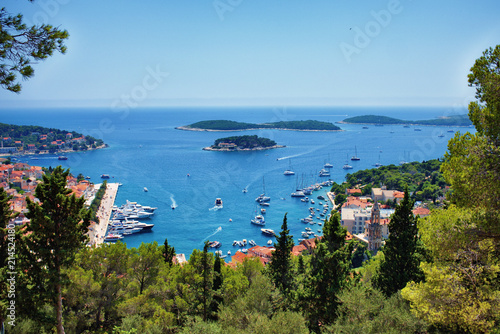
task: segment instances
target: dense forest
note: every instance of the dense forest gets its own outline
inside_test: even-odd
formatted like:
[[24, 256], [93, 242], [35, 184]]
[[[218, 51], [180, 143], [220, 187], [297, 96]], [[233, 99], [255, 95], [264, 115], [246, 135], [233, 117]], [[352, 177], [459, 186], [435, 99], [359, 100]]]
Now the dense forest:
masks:
[[300, 121], [284, 121], [269, 123], [263, 123], [259, 124], [239, 122], [224, 120], [209, 120], [205, 121], [200, 121], [184, 127], [180, 127], [180, 129], [198, 129], [220, 131], [236, 130], [259, 129], [277, 129], [300, 130], [310, 130], [333, 131], [341, 130], [339, 127], [331, 123], [312, 120]]
[[385, 116], [373, 115], [366, 115], [362, 116], [357, 116], [345, 119], [340, 123], [347, 123], [370, 124], [376, 124], [395, 125], [400, 124], [404, 125], [409, 124], [416, 125], [439, 126], [471, 126], [472, 124], [471, 120], [468, 117], [468, 115], [453, 115], [436, 119], [428, 120], [417, 120], [413, 121], [409, 120], [402, 120], [390, 117]]
[[[61, 141], [68, 142], [67, 134], [70, 133], [72, 138], [79, 138], [83, 136], [82, 134], [74, 131], [69, 131], [51, 128], [47, 128], [39, 126], [25, 125], [13, 125], [0, 123], [0, 137], [3, 141], [5, 146], [14, 146], [15, 141], [20, 141], [26, 150], [27, 144], [34, 144], [37, 150], [42, 150], [42, 145], [47, 145], [46, 150], [56, 151], [58, 149], [57, 145], [52, 145], [51, 142], [59, 140]], [[85, 136], [85, 140], [82, 142], [71, 144], [70, 148], [76, 150], [85, 150], [88, 148], [94, 148], [104, 144], [102, 139], [97, 139], [91, 136]], [[46, 134], [46, 138], [42, 136]]]
[[[40, 201], [28, 200], [26, 216], [31, 222], [20, 227], [8, 222], [17, 215], [11, 211], [8, 193], [0, 188], [0, 319], [9, 333], [196, 333], [500, 333], [500, 328], [500, 101], [498, 90], [500, 83], [500, 45], [484, 52], [471, 69], [469, 84], [476, 88], [477, 100], [469, 105], [469, 114], [477, 133], [456, 134], [450, 141], [443, 161], [431, 161], [404, 171], [403, 186], [412, 187], [404, 178], [421, 174], [431, 181], [438, 164], [446, 183], [451, 187], [444, 206], [434, 209], [425, 219], [413, 215], [414, 201], [407, 190], [388, 223], [389, 235], [379, 252], [365, 253], [358, 240], [347, 240], [347, 231], [341, 226], [339, 213], [335, 211], [323, 225], [323, 237], [296, 257], [291, 254], [294, 245], [285, 214], [270, 260], [264, 267], [259, 259], [247, 259], [233, 266], [226, 266], [221, 258], [208, 252], [208, 239], [202, 250], [193, 250], [188, 262], [181, 265], [174, 263], [175, 248], [168, 244], [144, 243], [139, 247], [130, 249], [120, 242], [96, 247], [86, 247], [90, 215], [83, 198], [77, 199], [65, 185], [70, 171], [57, 167], [36, 187], [35, 195]], [[349, 176], [349, 182], [367, 182], [380, 176], [367, 175]], [[396, 168], [388, 166], [387, 173], [396, 174]], [[437, 185], [441, 176], [435, 174]], [[379, 182], [389, 182], [389, 177]]]
[[275, 141], [267, 138], [259, 137], [256, 135], [246, 135], [242, 136], [234, 136], [223, 138], [216, 139], [212, 147], [213, 148], [219, 148], [219, 144], [224, 143], [228, 143], [235, 144], [238, 149], [244, 149], [265, 148], [272, 147], [277, 145]]

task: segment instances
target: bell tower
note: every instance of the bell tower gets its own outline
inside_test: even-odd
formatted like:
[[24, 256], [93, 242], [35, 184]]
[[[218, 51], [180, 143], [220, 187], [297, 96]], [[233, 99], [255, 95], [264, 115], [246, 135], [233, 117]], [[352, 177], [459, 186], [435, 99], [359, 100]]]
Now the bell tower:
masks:
[[381, 236], [380, 213], [380, 208], [376, 200], [371, 212], [371, 218], [366, 229], [366, 235], [368, 242], [368, 251], [376, 252], [381, 246], [381, 242], [382, 240]]

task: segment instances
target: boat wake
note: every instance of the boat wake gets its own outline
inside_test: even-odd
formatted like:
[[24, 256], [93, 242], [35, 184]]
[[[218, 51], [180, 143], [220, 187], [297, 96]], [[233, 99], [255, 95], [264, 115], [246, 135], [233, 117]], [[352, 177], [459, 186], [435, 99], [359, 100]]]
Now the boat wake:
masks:
[[283, 157], [277, 158], [278, 161], [289, 159], [305, 155], [310, 153], [314, 151], [309, 151], [307, 152], [306, 152], [294, 155]]
[[223, 206], [221, 205], [217, 206], [215, 206], [209, 209], [209, 211], [217, 211], [223, 208]]
[[220, 225], [213, 233], [202, 240], [203, 243], [206, 239], [207, 240], [222, 230], [222, 228]]
[[171, 206], [173, 209], [178, 207], [178, 206], [175, 200], [173, 194], [172, 196], [171, 194], [170, 199], [172, 203]]

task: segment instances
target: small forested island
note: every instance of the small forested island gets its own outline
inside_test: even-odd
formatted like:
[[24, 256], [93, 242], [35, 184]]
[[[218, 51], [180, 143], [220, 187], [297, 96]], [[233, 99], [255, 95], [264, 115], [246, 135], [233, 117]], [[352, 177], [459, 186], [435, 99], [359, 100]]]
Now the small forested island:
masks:
[[377, 115], [369, 115], [357, 116], [345, 119], [337, 123], [346, 124], [373, 124], [396, 125], [398, 124], [407, 125], [440, 126], [471, 126], [472, 124], [466, 113], [462, 115], [455, 115], [437, 118], [438, 119], [424, 120], [418, 120], [414, 121], [408, 120], [402, 120], [390, 117]]
[[77, 151], [82, 151], [106, 147], [102, 139], [97, 139], [91, 136], [86, 136], [80, 133], [76, 132], [38, 126], [26, 125], [15, 125], [0, 123], [0, 137], [2, 141], [2, 146], [0, 149], [0, 154], [34, 154], [55, 153]]
[[176, 127], [176, 129], [194, 131], [241, 131], [245, 130], [268, 129], [292, 130], [301, 131], [340, 131], [341, 128], [331, 123], [313, 120], [299, 121], [284, 121], [258, 124], [232, 121], [226, 120], [208, 120], [198, 122], [184, 126]]
[[235, 136], [217, 139], [212, 146], [203, 148], [203, 150], [214, 151], [243, 151], [258, 150], [262, 150], [286, 147], [278, 144], [274, 141], [270, 139], [266, 138], [259, 137], [256, 135], [245, 135], [243, 136]]

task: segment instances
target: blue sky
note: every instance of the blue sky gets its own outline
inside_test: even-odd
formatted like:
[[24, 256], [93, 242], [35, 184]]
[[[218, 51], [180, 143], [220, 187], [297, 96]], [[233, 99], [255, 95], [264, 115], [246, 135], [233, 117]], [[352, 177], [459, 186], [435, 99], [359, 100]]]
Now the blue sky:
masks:
[[47, 106], [97, 106], [104, 107], [120, 105], [147, 106], [195, 105], [354, 105], [465, 106], [474, 96], [474, 89], [467, 87], [467, 75], [471, 66], [485, 49], [500, 42], [499, 0], [472, 1], [390, 0], [322, 0], [314, 1], [282, 0], [209, 0], [187, 1], [176, 0], [120, 1], [37, 0], [33, 3], [22, 0], [8, 0], [2, 4], [10, 13], [22, 13], [27, 21], [33, 23], [48, 23], [66, 29], [70, 34], [67, 55], [58, 54], [35, 65], [35, 77], [23, 83], [21, 95], [0, 90], [0, 99], [4, 107]]

